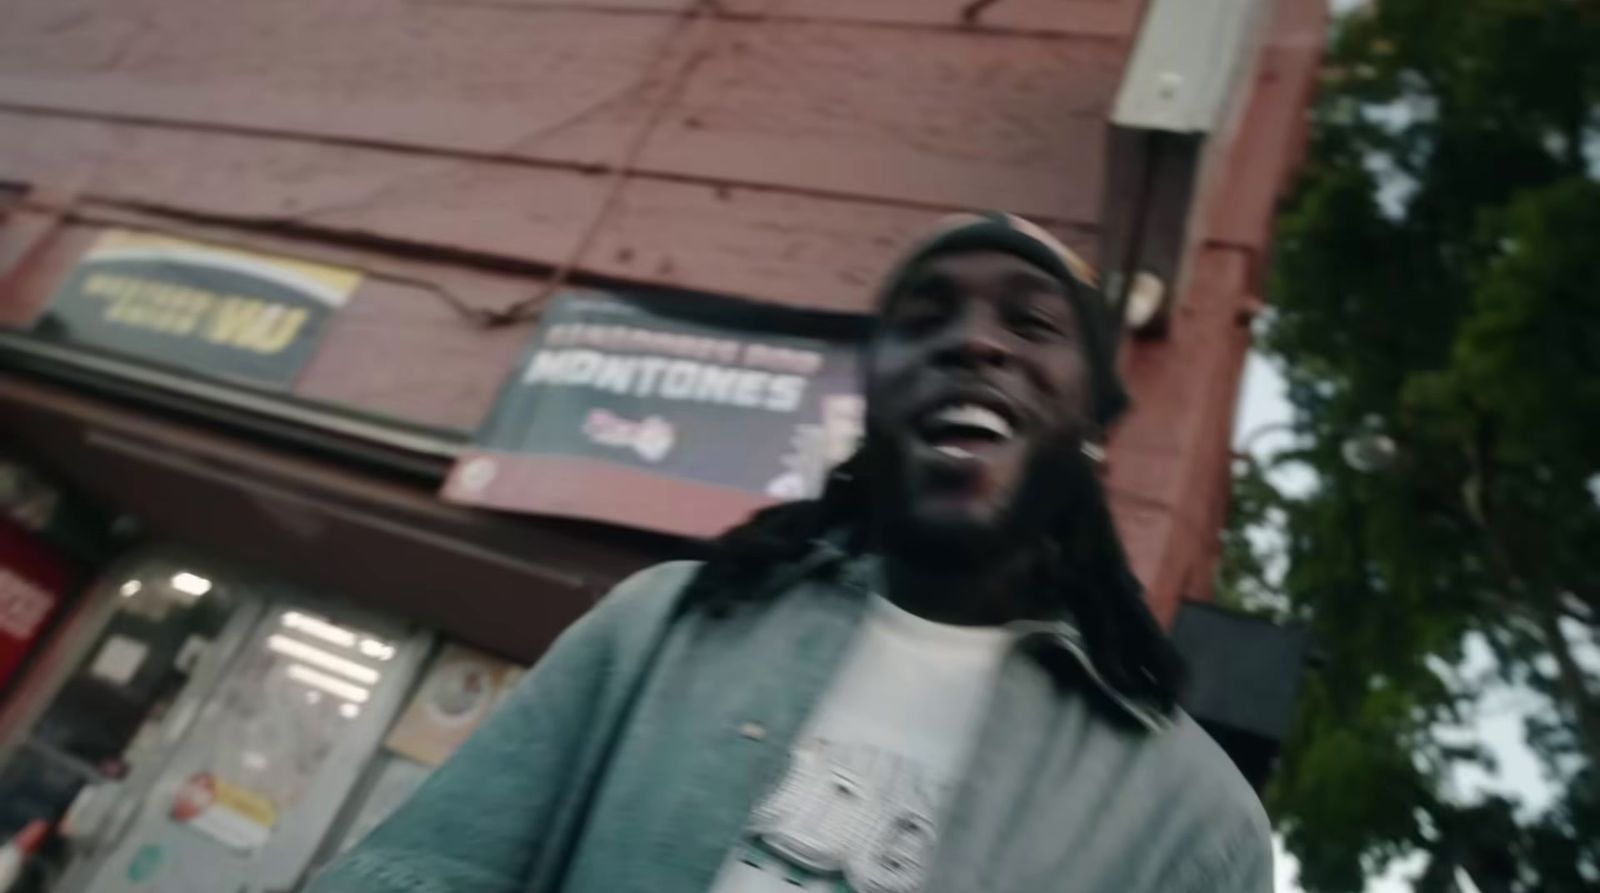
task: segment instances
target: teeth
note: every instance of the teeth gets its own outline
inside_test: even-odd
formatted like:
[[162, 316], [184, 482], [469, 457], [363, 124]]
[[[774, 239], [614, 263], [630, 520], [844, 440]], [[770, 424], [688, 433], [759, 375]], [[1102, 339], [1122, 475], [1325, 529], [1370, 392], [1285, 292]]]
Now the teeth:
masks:
[[981, 429], [989, 432], [1004, 440], [1012, 436], [1012, 427], [1004, 418], [997, 413], [985, 407], [970, 403], [962, 403], [945, 408], [936, 413], [933, 420], [941, 425], [956, 425]]
[[937, 452], [952, 458], [961, 459], [969, 459], [974, 456], [971, 452], [963, 448], [951, 445], [941, 445], [935, 448]]

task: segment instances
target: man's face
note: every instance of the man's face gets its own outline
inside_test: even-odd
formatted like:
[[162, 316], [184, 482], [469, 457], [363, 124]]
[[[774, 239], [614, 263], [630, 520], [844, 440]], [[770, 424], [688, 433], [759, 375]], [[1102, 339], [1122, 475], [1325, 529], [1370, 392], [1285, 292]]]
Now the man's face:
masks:
[[971, 551], [994, 548], [1015, 529], [1025, 503], [1059, 499], [1061, 494], [1027, 493], [1049, 484], [1048, 466], [1081, 441], [1088, 417], [1089, 385], [1078, 317], [1060, 283], [1027, 261], [1006, 253], [987, 250], [937, 256], [918, 266], [888, 303], [867, 355], [868, 431], [880, 451], [874, 482], [887, 535], [928, 547]]

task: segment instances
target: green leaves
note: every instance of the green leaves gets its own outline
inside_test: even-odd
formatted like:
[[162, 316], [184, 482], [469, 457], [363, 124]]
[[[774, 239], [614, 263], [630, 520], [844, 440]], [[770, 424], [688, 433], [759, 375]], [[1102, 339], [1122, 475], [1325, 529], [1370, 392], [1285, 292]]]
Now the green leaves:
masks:
[[[1302, 713], [1268, 798], [1310, 891], [1360, 890], [1366, 875], [1389, 857], [1420, 849], [1431, 857], [1422, 887], [1448, 891], [1459, 868], [1485, 889], [1575, 889], [1600, 883], [1600, 798], [1593, 780], [1600, 751], [1600, 686], [1573, 668], [1571, 629], [1600, 621], [1600, 511], [1588, 486], [1600, 467], [1600, 191], [1584, 149], [1600, 154], [1600, 5], [1589, 0], [1387, 0], [1337, 24], [1315, 117], [1312, 147], [1297, 193], [1280, 218], [1264, 348], [1282, 360], [1304, 448], [1293, 457], [1315, 474], [1319, 486], [1295, 499], [1275, 491], [1259, 463], [1240, 465], [1218, 592], [1237, 603], [1310, 621], [1323, 659], [1307, 686]], [[1470, 635], [1491, 645], [1498, 675], [1549, 694], [1555, 707], [1531, 740], [1552, 765], [1584, 765], [1551, 812], [1531, 816], [1511, 801], [1454, 802], [1445, 783], [1453, 769], [1483, 756], [1436, 731], [1471, 710], [1471, 693], [1449, 678]], [[1399, 459], [1381, 472], [1358, 473], [1343, 463], [1341, 443], [1372, 418], [1401, 446]]]

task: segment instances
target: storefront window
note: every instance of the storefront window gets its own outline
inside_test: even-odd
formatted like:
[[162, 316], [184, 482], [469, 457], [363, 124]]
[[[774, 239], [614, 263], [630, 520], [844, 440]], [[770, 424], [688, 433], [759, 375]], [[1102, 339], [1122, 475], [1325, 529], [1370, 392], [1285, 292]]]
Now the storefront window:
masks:
[[40, 720], [32, 737], [35, 744], [118, 775], [117, 763], [142, 729], [151, 729], [164, 718], [177, 694], [183, 690], [198, 662], [214, 644], [238, 604], [238, 596], [213, 574], [182, 562], [157, 558], [135, 564], [129, 574], [108, 584], [116, 588], [117, 608], [77, 672], [69, 679]]

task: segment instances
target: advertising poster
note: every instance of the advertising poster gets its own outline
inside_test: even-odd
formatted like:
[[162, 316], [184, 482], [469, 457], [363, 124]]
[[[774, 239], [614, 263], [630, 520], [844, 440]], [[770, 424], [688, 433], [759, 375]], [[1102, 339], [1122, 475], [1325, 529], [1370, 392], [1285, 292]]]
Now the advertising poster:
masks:
[[438, 767], [465, 741], [488, 716], [521, 675], [524, 668], [460, 645], [448, 644], [439, 652], [420, 688], [384, 742], [388, 749], [430, 767]]
[[56, 291], [34, 330], [37, 335], [271, 387], [289, 387], [315, 350], [328, 317], [350, 297], [362, 279], [357, 271], [130, 230], [109, 230], [81, 258]]
[[865, 321], [698, 295], [657, 295], [568, 292], [553, 301], [479, 437], [458, 462], [444, 486], [444, 497], [458, 503], [590, 519], [692, 536], [712, 536], [768, 504], [815, 495], [832, 466], [848, 456], [860, 437], [862, 406], [855, 367], [856, 343]]

